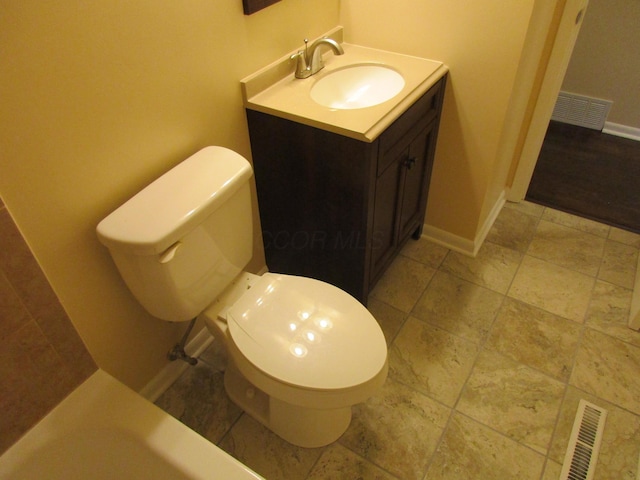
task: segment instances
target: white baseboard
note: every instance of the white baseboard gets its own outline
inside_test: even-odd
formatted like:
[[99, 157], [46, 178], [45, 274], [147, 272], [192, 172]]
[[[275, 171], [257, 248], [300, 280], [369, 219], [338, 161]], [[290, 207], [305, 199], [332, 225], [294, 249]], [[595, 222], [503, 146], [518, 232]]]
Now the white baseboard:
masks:
[[427, 224], [423, 225], [423, 231], [422, 236], [428, 240], [452, 250], [474, 258], [477, 254], [506, 201], [506, 191], [503, 191], [500, 195], [492, 208], [490, 213], [481, 228], [477, 233], [474, 240], [467, 239]]
[[604, 127], [602, 131], [604, 133], [626, 138], [633, 140], [640, 141], [640, 128], [632, 127], [611, 122], [605, 122]]
[[470, 256], [474, 256], [474, 243], [472, 240], [461, 237], [431, 225], [425, 224], [423, 227], [422, 237], [423, 237], [432, 242], [454, 251]]
[[481, 228], [478, 232], [474, 241], [474, 257], [484, 242], [488, 234], [495, 222], [498, 216], [502, 210], [506, 202], [506, 190], [503, 190], [494, 204], [490, 212]]
[[[167, 364], [156, 376], [139, 391], [139, 394], [154, 403], [180, 376], [190, 365], [183, 361], [177, 360]], [[185, 347], [186, 353], [193, 357], [197, 357], [206, 350], [213, 340], [213, 338], [205, 326]]]

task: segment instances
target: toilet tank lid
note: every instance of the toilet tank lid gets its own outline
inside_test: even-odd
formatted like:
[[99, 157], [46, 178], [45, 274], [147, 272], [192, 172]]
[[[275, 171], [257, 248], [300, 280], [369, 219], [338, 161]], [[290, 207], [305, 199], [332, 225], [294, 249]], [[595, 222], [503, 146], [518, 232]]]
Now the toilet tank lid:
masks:
[[161, 176], [101, 221], [97, 227], [97, 234], [100, 241], [111, 250], [124, 250], [139, 255], [153, 255], [164, 251], [217, 209], [251, 177], [252, 170], [248, 161], [236, 152], [220, 146], [208, 146], [197, 152]]

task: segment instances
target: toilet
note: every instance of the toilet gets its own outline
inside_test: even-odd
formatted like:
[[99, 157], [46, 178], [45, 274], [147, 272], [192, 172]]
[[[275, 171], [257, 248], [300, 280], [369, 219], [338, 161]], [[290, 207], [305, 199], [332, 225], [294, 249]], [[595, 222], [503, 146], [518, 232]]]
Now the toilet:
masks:
[[224, 147], [210, 146], [199, 151], [150, 184], [98, 224], [97, 233], [99, 239], [108, 249], [125, 283], [142, 306], [152, 315], [166, 321], [181, 322], [200, 317], [214, 337], [223, 343], [228, 353], [228, 364], [224, 376], [225, 390], [234, 403], [286, 441], [302, 447], [317, 447], [329, 444], [339, 438], [350, 425], [352, 406], [369, 398], [383, 385], [388, 371], [386, 342], [377, 321], [356, 299], [333, 285], [311, 278], [272, 273], [257, 275], [243, 271], [253, 253], [252, 210], [250, 192], [251, 165], [240, 155]]

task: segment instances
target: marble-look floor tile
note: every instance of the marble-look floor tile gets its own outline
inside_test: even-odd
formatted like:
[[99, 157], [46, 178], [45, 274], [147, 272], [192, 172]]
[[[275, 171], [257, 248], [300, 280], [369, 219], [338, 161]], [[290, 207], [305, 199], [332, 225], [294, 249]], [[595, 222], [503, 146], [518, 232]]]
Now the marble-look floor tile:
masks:
[[466, 280], [485, 287], [503, 294], [506, 293], [522, 258], [522, 254], [514, 250], [491, 243], [486, 241], [475, 258], [470, 257], [457, 252], [449, 252], [440, 269]]
[[420, 319], [477, 343], [484, 341], [495, 318], [497, 312], [505, 296], [449, 274], [438, 271], [414, 308], [412, 314]]
[[410, 316], [389, 351], [389, 372], [391, 377], [449, 406], [453, 406], [456, 401], [473, 365], [479, 347], [474, 343], [414, 318]]
[[409, 258], [434, 268], [438, 268], [449, 251], [446, 247], [441, 246], [429, 241], [424, 238], [421, 238], [417, 241], [410, 239], [401, 251], [401, 255]]
[[222, 342], [217, 339], [215, 339], [198, 358], [212, 367], [220, 371], [225, 371], [228, 359], [226, 349]]
[[428, 470], [425, 480], [459, 480], [463, 479], [484, 480], [538, 480], [542, 472], [544, 461], [544, 456], [456, 412], [451, 420], [440, 445]]
[[595, 279], [584, 274], [525, 255], [509, 290], [508, 296], [577, 322], [582, 323], [588, 306]]
[[404, 312], [410, 312], [431, 279], [435, 273], [435, 269], [416, 261], [401, 255], [396, 258], [371, 292], [371, 296], [392, 306]]
[[244, 414], [219, 444], [222, 449], [265, 478], [271, 480], [304, 480], [322, 453], [324, 448], [304, 448], [292, 445], [279, 437], [254, 419]]
[[329, 446], [324, 452], [306, 480], [352, 479], [381, 480], [397, 480], [397, 477], [393, 476], [339, 444], [336, 443]]
[[577, 323], [521, 302], [507, 298], [499, 312], [485, 347], [499, 352], [512, 359], [539, 370], [563, 382], [568, 382], [576, 351], [581, 330], [581, 326]]
[[606, 243], [601, 267], [598, 276], [599, 279], [630, 289], [634, 289], [639, 250], [635, 247], [608, 240]]
[[594, 479], [637, 480], [638, 459], [640, 455], [640, 416], [635, 415], [599, 398], [570, 386], [567, 391], [561, 410], [553, 440], [549, 453], [549, 457], [560, 464], [564, 461], [566, 450], [580, 399], [583, 399], [607, 410], [607, 415]]
[[628, 327], [628, 323], [632, 299], [632, 290], [597, 280], [586, 316], [585, 324], [589, 327], [640, 347], [640, 332], [633, 330]]
[[[388, 480], [467, 479], [522, 479], [549, 480], [558, 478], [579, 398], [585, 398], [609, 410], [595, 479], [637, 480], [640, 451], [640, 334], [626, 328], [633, 274], [640, 245], [640, 235], [587, 221], [528, 202], [516, 204], [507, 203], [487, 241], [476, 259], [467, 258], [422, 239], [408, 243], [369, 299], [369, 308], [380, 324], [389, 346], [390, 375], [383, 389], [365, 403], [354, 406], [352, 424], [338, 442], [320, 449], [302, 449], [289, 444], [246, 415], [227, 398], [223, 386], [224, 352], [215, 344], [159, 400], [159, 405], [269, 479], [355, 478]], [[551, 222], [607, 239], [597, 278], [518, 252], [527, 240], [531, 221], [519, 222], [527, 214], [537, 222]], [[542, 454], [550, 425], [556, 425], [547, 460]], [[559, 414], [552, 420], [556, 398], [562, 398]], [[557, 397], [557, 386], [566, 392], [564, 397]], [[576, 346], [574, 334], [582, 332]]]
[[369, 298], [367, 308], [369, 311], [377, 321], [381, 328], [385, 337], [388, 347], [395, 338], [400, 330], [406, 318], [407, 314], [391, 306], [372, 297]]
[[339, 443], [389, 472], [404, 480], [422, 480], [428, 462], [436, 448], [450, 414], [450, 410], [426, 396], [390, 379], [389, 378], [379, 393], [364, 403], [353, 406], [353, 418], [350, 426], [340, 439]]
[[576, 364], [571, 375], [570, 384], [580, 389], [627, 409], [636, 414], [640, 414], [640, 361], [640, 348], [591, 329], [587, 327], [576, 357]]
[[535, 234], [539, 219], [535, 217], [514, 209], [505, 208], [501, 211], [494, 224], [487, 235], [486, 240], [495, 244], [515, 250], [521, 253], [525, 253], [529, 245]]
[[543, 220], [538, 225], [536, 234], [527, 251], [528, 255], [595, 277], [600, 266], [606, 240], [600, 237], [571, 228]]
[[202, 363], [190, 368], [166, 391], [155, 401], [156, 405], [211, 441], [216, 444], [242, 414], [242, 410], [231, 401], [224, 390], [223, 377], [222, 373]]
[[547, 460], [542, 478], [540, 480], [559, 480], [562, 470], [562, 465], [552, 460]]
[[476, 420], [541, 453], [546, 454], [551, 440], [556, 417], [560, 408], [565, 388], [563, 384], [531, 368], [491, 351], [482, 351], [478, 358], [455, 410], [467, 415]]
[[611, 227], [608, 239], [614, 241], [637, 248], [640, 248], [640, 234], [614, 227]]
[[606, 238], [609, 234], [611, 228], [607, 225], [588, 219], [564, 212], [550, 208], [546, 208], [541, 218], [544, 220], [585, 232], [599, 237]]
[[507, 201], [504, 206], [505, 209], [512, 209], [529, 215], [540, 219], [547, 207], [524, 200], [519, 202], [513, 202]]

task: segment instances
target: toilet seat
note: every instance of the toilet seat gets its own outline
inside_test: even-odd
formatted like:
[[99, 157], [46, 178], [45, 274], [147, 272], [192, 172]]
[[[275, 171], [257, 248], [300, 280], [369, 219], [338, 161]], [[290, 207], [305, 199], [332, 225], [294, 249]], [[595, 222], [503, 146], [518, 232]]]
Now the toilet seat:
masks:
[[278, 382], [299, 388], [320, 391], [350, 390], [386, 375], [387, 348], [384, 336], [377, 322], [365, 307], [347, 293], [330, 284], [304, 277], [266, 273], [230, 307], [225, 316], [232, 341], [242, 355], [252, 366]]

